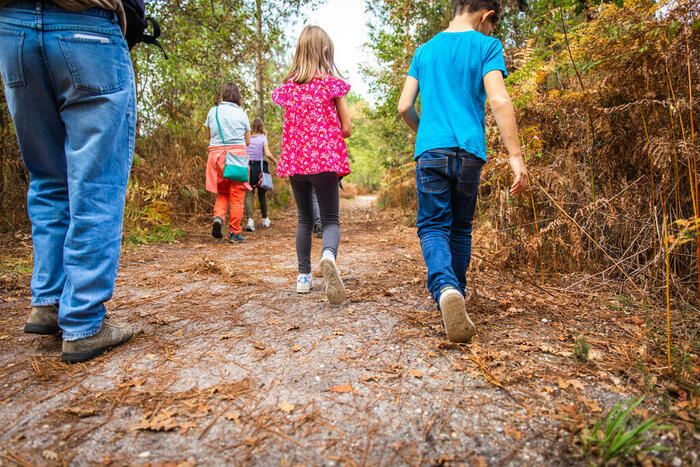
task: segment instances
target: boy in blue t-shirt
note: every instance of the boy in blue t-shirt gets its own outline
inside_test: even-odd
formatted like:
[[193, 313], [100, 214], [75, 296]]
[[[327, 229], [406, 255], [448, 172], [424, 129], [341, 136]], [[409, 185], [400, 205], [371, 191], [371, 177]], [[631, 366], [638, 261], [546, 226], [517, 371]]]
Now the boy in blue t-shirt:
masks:
[[[453, 0], [454, 17], [447, 29], [434, 37], [416, 51], [399, 102], [399, 112], [410, 128], [417, 132], [415, 155], [418, 198], [417, 228], [428, 273], [428, 288], [440, 308], [448, 339], [453, 342], [469, 342], [475, 333], [475, 327], [465, 310], [466, 274], [471, 254], [472, 222], [475, 210], [482, 165], [486, 162], [485, 127], [485, 106], [487, 98], [509, 154], [514, 180], [510, 190], [511, 194], [521, 193], [527, 186], [527, 171], [521, 152], [514, 109], [504, 83], [507, 73], [500, 41], [490, 36], [497, 23], [500, 10], [500, 0]], [[420, 92], [422, 115], [416, 113], [415, 102]]]

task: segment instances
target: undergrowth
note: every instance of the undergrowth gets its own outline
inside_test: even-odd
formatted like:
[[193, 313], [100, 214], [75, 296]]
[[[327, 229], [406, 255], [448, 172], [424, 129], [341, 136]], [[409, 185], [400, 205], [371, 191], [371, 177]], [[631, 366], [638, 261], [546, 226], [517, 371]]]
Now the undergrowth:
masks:
[[129, 231], [125, 238], [125, 243], [129, 245], [141, 245], [159, 243], [172, 243], [186, 238], [186, 233], [183, 229], [175, 227], [169, 224], [166, 224], [147, 228], [137, 227]]
[[635, 415], [635, 411], [644, 400], [643, 396], [638, 398], [617, 403], [608, 413], [605, 417], [598, 421], [591, 427], [583, 430], [580, 435], [580, 442], [585, 456], [592, 465], [607, 465], [631, 460], [637, 453], [654, 452], [661, 452], [666, 449], [653, 438], [659, 432], [669, 427], [659, 424], [655, 417], [640, 417]]

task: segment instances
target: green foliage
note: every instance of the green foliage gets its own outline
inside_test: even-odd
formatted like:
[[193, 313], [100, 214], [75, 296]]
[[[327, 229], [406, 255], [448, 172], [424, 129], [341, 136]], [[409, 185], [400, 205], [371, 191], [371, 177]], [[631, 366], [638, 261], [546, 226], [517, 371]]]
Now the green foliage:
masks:
[[348, 102], [352, 116], [353, 126], [353, 136], [347, 141], [351, 164], [352, 173], [347, 179], [351, 182], [370, 192], [376, 191], [381, 184], [383, 172], [383, 162], [380, 150], [382, 145], [379, 126], [366, 102], [356, 95], [350, 94], [348, 98]]
[[575, 340], [574, 355], [576, 360], [582, 363], [587, 363], [589, 359], [590, 346], [583, 336], [581, 336]]
[[11, 275], [31, 275], [33, 270], [33, 265], [32, 256], [22, 257], [5, 258], [7, 257], [0, 258], [0, 276]]
[[649, 445], [650, 439], [656, 432], [667, 427], [659, 425], [654, 418], [639, 419], [633, 413], [645, 398], [643, 396], [637, 399], [621, 402], [615, 405], [603, 419], [596, 422], [592, 429], [582, 431], [581, 440], [584, 451], [589, 458], [597, 460], [597, 464], [603, 465], [613, 460], [626, 460], [639, 451], [662, 451], [663, 447], [656, 445]]
[[186, 232], [182, 229], [176, 228], [169, 224], [165, 224], [147, 228], [137, 227], [133, 229], [126, 235], [125, 242], [129, 245], [141, 245], [161, 243], [173, 243], [186, 237]]

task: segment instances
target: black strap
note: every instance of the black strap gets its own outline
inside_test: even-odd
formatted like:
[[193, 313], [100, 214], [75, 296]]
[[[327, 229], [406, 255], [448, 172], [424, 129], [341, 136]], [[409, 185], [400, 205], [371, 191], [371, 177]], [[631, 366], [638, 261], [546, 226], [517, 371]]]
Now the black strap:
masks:
[[159, 41], [159, 36], [160, 38], [162, 32], [159, 24], [154, 18], [150, 17], [145, 17], [146, 25], [146, 30], [148, 30], [150, 25], [153, 31], [152, 34], [143, 34], [142, 38], [142, 42], [153, 45], [157, 46], [162, 52], [166, 60], [168, 59], [168, 56], [162, 45]]

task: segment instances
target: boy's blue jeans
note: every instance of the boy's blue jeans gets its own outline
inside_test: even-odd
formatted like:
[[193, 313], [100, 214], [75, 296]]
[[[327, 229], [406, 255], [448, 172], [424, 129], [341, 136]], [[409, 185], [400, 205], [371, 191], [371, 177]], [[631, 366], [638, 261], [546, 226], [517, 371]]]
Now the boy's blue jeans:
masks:
[[428, 288], [435, 301], [439, 302], [441, 290], [448, 286], [456, 288], [466, 296], [466, 273], [469, 265], [471, 253], [472, 225], [476, 204], [483, 160], [458, 148], [447, 148], [426, 151], [417, 158], [416, 175], [418, 195], [418, 206], [417, 225], [423, 254], [428, 270]]
[[59, 324], [65, 340], [75, 340], [95, 335], [99, 330], [105, 315], [104, 303], [112, 297], [119, 260], [126, 187], [133, 156], [136, 115], [134, 79], [130, 56], [115, 13], [99, 9], [78, 13], [65, 11], [47, 1], [16, 1], [0, 9], [0, 65], [8, 107], [13, 118], [23, 159], [30, 176], [28, 203], [34, 249], [34, 268], [31, 285], [33, 306], [59, 304]]

